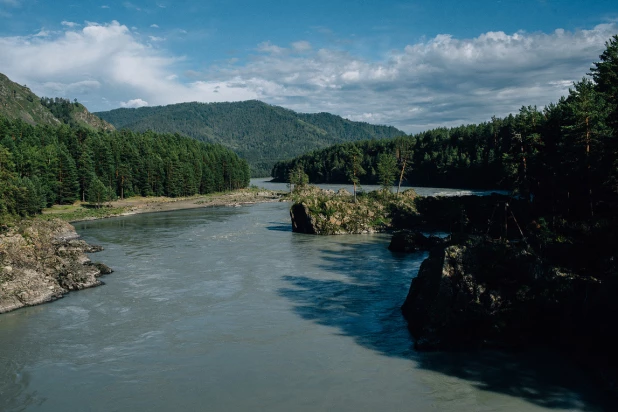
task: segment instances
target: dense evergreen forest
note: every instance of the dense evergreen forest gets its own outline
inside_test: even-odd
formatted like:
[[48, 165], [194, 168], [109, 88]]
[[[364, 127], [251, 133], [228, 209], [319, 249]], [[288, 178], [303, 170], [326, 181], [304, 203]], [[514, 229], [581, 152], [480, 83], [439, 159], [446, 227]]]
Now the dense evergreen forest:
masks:
[[137, 133], [132, 131], [108, 132], [66, 125], [54, 126], [33, 126], [22, 121], [0, 117], [0, 221], [3, 215], [32, 215], [53, 204], [65, 204], [80, 200], [99, 205], [108, 200], [136, 195], [174, 197], [230, 190], [245, 187], [249, 184], [249, 168], [247, 162], [220, 145], [208, 144], [176, 134]]
[[137, 109], [121, 109], [94, 113], [119, 129], [124, 128], [141, 132], [149, 130], [165, 133], [177, 133], [208, 142], [221, 144], [233, 150], [250, 163], [252, 177], [268, 176], [274, 164], [278, 161], [291, 158], [309, 151], [327, 147], [333, 144], [366, 139], [389, 139], [405, 133], [395, 128], [387, 126], [377, 126], [362, 122], [354, 122], [329, 113], [303, 114], [257, 101], [247, 101], [228, 103], [186, 103], [155, 107], [144, 107]]
[[350, 160], [359, 149], [362, 154], [360, 183], [378, 183], [381, 154], [395, 158], [400, 177], [402, 170], [405, 184], [419, 186], [498, 188], [513, 189], [523, 197], [551, 212], [582, 216], [592, 216], [600, 209], [605, 209], [615, 202], [618, 188], [618, 35], [607, 41], [606, 49], [591, 69], [590, 75], [575, 83], [567, 96], [541, 110], [530, 106], [522, 107], [519, 113], [480, 124], [430, 130], [419, 134], [382, 141], [369, 140], [337, 145], [276, 164], [271, 175], [278, 181], [287, 181], [292, 170], [304, 170], [311, 182], [339, 182], [350, 181]]

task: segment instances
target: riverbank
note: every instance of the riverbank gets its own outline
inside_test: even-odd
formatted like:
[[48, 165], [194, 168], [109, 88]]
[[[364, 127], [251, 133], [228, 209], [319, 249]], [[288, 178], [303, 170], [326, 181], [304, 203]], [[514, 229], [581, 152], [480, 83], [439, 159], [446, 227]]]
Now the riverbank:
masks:
[[70, 222], [74, 222], [144, 213], [152, 213], [188, 209], [220, 206], [235, 207], [259, 203], [280, 201], [286, 193], [258, 188], [247, 188], [233, 191], [186, 197], [173, 198], [165, 197], [143, 197], [139, 196], [104, 203], [101, 207], [96, 207], [87, 203], [77, 202], [71, 205], [56, 205], [43, 211], [41, 218], [47, 220], [56, 218]]

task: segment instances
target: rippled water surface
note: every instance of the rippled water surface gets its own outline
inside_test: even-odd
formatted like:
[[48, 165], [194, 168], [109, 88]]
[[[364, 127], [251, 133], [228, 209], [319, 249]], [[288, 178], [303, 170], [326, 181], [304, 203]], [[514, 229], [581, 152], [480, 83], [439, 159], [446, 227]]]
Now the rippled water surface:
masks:
[[104, 278], [106, 286], [73, 293], [56, 302], [0, 315], [0, 411], [405, 411], [486, 411], [609, 410], [585, 376], [552, 353], [506, 354], [497, 352], [444, 354], [416, 354], [399, 310], [424, 255], [398, 255], [387, 251], [388, 235], [318, 237], [291, 233], [287, 203], [271, 203], [239, 208], [213, 208], [140, 215], [74, 224], [88, 242], [103, 245], [106, 250], [91, 257], [112, 266], [116, 271]]

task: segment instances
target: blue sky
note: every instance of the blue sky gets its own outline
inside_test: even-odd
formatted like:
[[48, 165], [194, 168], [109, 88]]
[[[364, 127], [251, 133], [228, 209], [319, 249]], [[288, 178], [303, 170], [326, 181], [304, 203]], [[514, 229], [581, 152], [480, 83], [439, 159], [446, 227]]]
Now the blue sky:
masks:
[[207, 102], [257, 99], [303, 112], [328, 111], [350, 119], [397, 126], [409, 133], [439, 126], [450, 126], [488, 120], [492, 115], [503, 116], [529, 104], [543, 106], [566, 94], [571, 83], [584, 76], [610, 36], [618, 33], [618, 7], [611, 1], [510, 0], [492, 1], [255, 1], [102, 1], [0, 0], [0, 71], [19, 83], [28, 85], [37, 95], [76, 98], [93, 111], [193, 101]]

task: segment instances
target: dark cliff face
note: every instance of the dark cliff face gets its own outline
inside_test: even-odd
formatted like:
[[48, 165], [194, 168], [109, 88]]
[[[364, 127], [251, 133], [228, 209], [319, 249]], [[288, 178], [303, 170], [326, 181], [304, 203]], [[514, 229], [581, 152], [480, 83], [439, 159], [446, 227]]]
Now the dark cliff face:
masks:
[[466, 242], [432, 250], [428, 259], [422, 264], [417, 277], [413, 280], [402, 310], [419, 349], [454, 349], [488, 347], [514, 347], [525, 345], [547, 343], [563, 347], [598, 348], [617, 341], [615, 329], [604, 327], [613, 319], [612, 308], [615, 304], [607, 296], [607, 285], [596, 279], [563, 272], [541, 260], [522, 244], [506, 244], [474, 237]]

